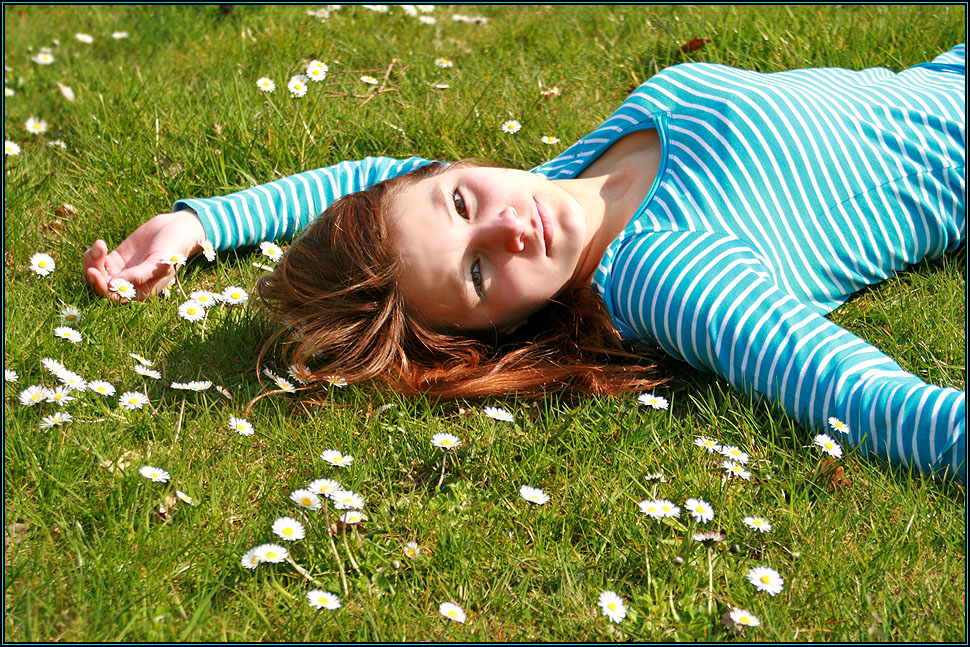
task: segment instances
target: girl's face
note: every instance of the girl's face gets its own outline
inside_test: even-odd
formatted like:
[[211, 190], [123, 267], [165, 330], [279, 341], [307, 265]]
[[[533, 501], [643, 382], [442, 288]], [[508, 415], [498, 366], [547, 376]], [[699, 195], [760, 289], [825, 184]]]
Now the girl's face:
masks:
[[399, 281], [403, 294], [420, 318], [433, 325], [466, 330], [494, 329], [509, 330], [540, 309], [579, 277], [575, 276], [588, 248], [589, 236], [586, 213], [578, 201], [562, 185], [529, 172], [507, 169], [458, 166], [406, 186], [391, 197], [388, 222], [392, 241], [404, 265]]

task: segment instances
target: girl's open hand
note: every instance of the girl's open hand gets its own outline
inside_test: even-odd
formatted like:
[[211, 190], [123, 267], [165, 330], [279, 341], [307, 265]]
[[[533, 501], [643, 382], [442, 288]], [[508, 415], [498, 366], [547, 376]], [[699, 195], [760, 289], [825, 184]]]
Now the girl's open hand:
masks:
[[109, 253], [106, 243], [99, 239], [83, 254], [83, 274], [86, 281], [96, 293], [118, 300], [117, 295], [109, 291], [109, 283], [115, 279], [125, 279], [135, 285], [138, 300], [160, 292], [175, 280], [176, 267], [161, 262], [161, 258], [179, 253], [189, 257], [201, 251], [201, 242], [205, 237], [205, 231], [194, 211], [184, 210], [178, 212], [157, 215], [143, 224], [130, 235], [114, 250]]

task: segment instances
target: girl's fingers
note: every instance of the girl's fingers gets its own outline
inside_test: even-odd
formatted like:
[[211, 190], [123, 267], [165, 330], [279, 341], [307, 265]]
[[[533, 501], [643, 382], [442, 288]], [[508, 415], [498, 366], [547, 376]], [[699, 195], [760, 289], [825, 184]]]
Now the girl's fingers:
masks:
[[90, 287], [98, 294], [102, 296], [108, 296], [108, 281], [106, 276], [102, 271], [95, 267], [90, 267], [86, 266], [84, 273], [85, 278]]

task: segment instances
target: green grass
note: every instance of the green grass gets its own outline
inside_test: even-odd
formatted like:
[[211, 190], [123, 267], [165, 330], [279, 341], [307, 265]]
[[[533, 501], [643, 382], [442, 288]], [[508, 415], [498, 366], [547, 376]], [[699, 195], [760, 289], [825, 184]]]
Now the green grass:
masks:
[[[6, 136], [24, 150], [4, 160], [4, 364], [21, 378], [4, 388], [4, 634], [9, 641], [522, 641], [541, 640], [966, 641], [964, 490], [902, 473], [850, 454], [841, 461], [850, 483], [832, 490], [812, 478], [820, 460], [808, 434], [778, 410], [735, 393], [722, 381], [676, 366], [667, 413], [640, 408], [633, 397], [492, 401], [516, 414], [515, 424], [487, 419], [480, 403], [430, 403], [352, 386], [324, 393], [316, 405], [279, 395], [262, 398], [249, 414], [257, 434], [241, 438], [225, 422], [268, 387], [255, 368], [258, 349], [271, 328], [255, 305], [215, 311], [203, 328], [177, 318], [178, 297], [117, 307], [90, 294], [80, 280], [80, 256], [97, 236], [117, 245], [137, 225], [182, 197], [220, 194], [311, 168], [374, 154], [436, 158], [482, 157], [527, 169], [561, 150], [609, 114], [633, 85], [677, 61], [704, 60], [768, 71], [815, 65], [903, 67], [927, 60], [964, 38], [963, 6], [437, 7], [435, 25], [423, 25], [394, 6], [386, 15], [351, 6], [320, 22], [300, 7], [238, 5], [228, 16], [211, 6], [5, 6]], [[965, 252], [915, 269], [853, 299], [832, 317], [931, 382], [965, 388]], [[89, 392], [68, 405], [74, 422], [45, 432], [37, 424], [54, 406], [22, 407], [17, 394], [29, 384], [55, 384], [39, 360], [54, 357], [87, 379], [107, 378], [122, 390], [146, 388], [152, 407], [129, 412]], [[291, 547], [295, 561], [343, 601], [339, 611], [315, 611], [303, 597], [314, 585], [288, 563], [243, 570], [238, 561], [250, 547], [273, 540], [270, 524], [284, 514], [305, 520], [308, 538]], [[320, 476], [334, 478], [366, 497], [369, 522], [328, 540], [333, 511], [303, 514], [287, 497]], [[709, 549], [691, 540], [692, 525], [650, 523], [635, 504], [647, 497], [709, 500], [726, 540]], [[255, 285], [257, 256], [242, 250], [191, 264], [180, 276], [185, 290]], [[691, 444], [702, 433], [750, 451], [756, 480], [724, 482], [713, 458]], [[311, 58], [328, 63], [330, 76], [301, 100], [290, 99], [284, 85]], [[82, 309], [84, 342], [75, 346], [51, 335], [63, 303]], [[776, 568], [787, 581], [776, 597], [756, 593], [742, 575], [759, 563]], [[720, 614], [736, 605], [752, 610], [763, 624], [735, 638], [721, 625]], [[595, 599], [606, 588], [623, 595], [631, 613], [619, 626], [600, 616]], [[165, 384], [210, 379], [233, 395], [179, 393]], [[153, 359], [166, 378], [158, 382], [134, 374], [129, 351]], [[55, 257], [59, 268], [45, 279], [29, 272], [30, 255], [43, 251]], [[434, 432], [454, 432], [464, 443], [446, 459], [429, 441]], [[547, 506], [530, 505], [516, 495], [522, 483], [543, 488], [553, 498]], [[318, 459], [326, 447], [354, 454], [352, 467], [340, 471]], [[449, 623], [436, 610], [449, 599], [469, 612], [466, 624]], [[136, 471], [143, 463], [162, 467], [173, 475], [170, 484], [151, 483]], [[370, 99], [361, 74], [382, 77], [392, 63], [387, 90]], [[770, 519], [773, 532], [755, 535], [741, 521], [754, 513]], [[22, 125], [32, 114], [50, 122], [48, 133], [29, 136]], [[261, 97], [254, 82], [263, 75], [275, 79], [277, 92]], [[56, 63], [42, 67], [29, 59], [47, 45]], [[501, 122], [515, 118], [524, 126], [513, 138], [500, 132]], [[679, 48], [697, 36], [712, 41], [689, 55]], [[452, 21], [454, 13], [490, 18], [484, 25]], [[401, 551], [413, 539], [424, 551], [412, 562]], [[195, 507], [172, 499], [175, 488], [194, 496]], [[542, 99], [540, 88], [561, 87], [555, 99]], [[453, 69], [436, 68], [436, 57], [453, 59]], [[76, 101], [66, 101], [57, 83], [71, 87]], [[94, 44], [77, 42], [75, 32], [91, 33]], [[539, 142], [543, 134], [561, 138], [555, 147]]]

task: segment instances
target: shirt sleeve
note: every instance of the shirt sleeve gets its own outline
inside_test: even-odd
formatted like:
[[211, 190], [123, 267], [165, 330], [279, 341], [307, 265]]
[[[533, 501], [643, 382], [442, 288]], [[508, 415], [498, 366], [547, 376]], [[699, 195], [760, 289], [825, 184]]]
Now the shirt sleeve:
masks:
[[[725, 234], [682, 231], [641, 234], [623, 242], [615, 257], [613, 275], [607, 291], [607, 305], [624, 338], [653, 341], [671, 355], [727, 379], [737, 390], [768, 397], [804, 427], [826, 432], [838, 442], [928, 472], [945, 469], [965, 482], [965, 392], [928, 384], [904, 370], [883, 352], [826, 318], [822, 311], [798, 301], [778, 288], [756, 252], [744, 242]], [[831, 416], [850, 426], [847, 437], [825, 426]]]
[[290, 239], [337, 199], [345, 195], [366, 189], [381, 181], [407, 173], [431, 162], [416, 156], [402, 160], [385, 157], [369, 157], [356, 161], [347, 161], [331, 166], [304, 172], [228, 195], [201, 199], [179, 199], [172, 210], [192, 209], [198, 214], [207, 236], [217, 250], [225, 250], [267, 241]]

